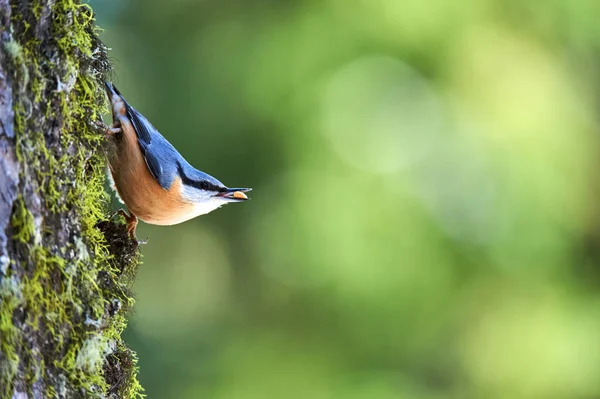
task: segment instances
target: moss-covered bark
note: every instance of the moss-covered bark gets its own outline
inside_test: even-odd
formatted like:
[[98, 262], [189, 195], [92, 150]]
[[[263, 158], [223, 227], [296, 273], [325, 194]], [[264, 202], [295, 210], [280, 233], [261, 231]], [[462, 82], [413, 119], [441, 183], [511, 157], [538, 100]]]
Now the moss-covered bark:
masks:
[[126, 324], [125, 314], [134, 302], [128, 289], [138, 263], [138, 256], [123, 227], [108, 220], [103, 136], [95, 127], [106, 104], [101, 82], [110, 69], [105, 48], [98, 39], [92, 9], [76, 0], [0, 0], [0, 398], [45, 398], [136, 397], [141, 390], [136, 378], [136, 358], [119, 338]]

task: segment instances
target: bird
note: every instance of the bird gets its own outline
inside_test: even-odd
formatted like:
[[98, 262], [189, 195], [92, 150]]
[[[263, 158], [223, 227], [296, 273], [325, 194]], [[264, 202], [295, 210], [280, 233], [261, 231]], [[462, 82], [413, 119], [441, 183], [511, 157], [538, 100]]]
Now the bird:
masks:
[[113, 122], [110, 127], [105, 126], [104, 133], [115, 144], [108, 155], [108, 163], [112, 187], [116, 190], [119, 199], [127, 208], [129, 213], [122, 209], [117, 212], [125, 218], [127, 223], [127, 231], [133, 243], [138, 244], [135, 232], [139, 219], [149, 224], [158, 225], [175, 225], [208, 213], [228, 203], [235, 202], [243, 202], [249, 199], [246, 194], [252, 188], [229, 188], [212, 176], [193, 167], [175, 148], [143, 115], [130, 105], [112, 83], [105, 81], [104, 85], [110, 102]]

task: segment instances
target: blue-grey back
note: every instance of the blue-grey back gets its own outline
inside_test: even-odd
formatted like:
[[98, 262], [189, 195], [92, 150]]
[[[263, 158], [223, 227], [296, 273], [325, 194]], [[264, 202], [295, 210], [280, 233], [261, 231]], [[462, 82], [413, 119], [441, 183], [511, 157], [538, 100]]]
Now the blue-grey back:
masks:
[[222, 183], [213, 177], [196, 169], [188, 163], [167, 139], [163, 137], [153, 125], [140, 113], [132, 107], [124, 100], [126, 104], [128, 117], [132, 123], [137, 135], [139, 144], [150, 172], [164, 189], [168, 189], [176, 176], [180, 176], [185, 184], [197, 186], [202, 189], [207, 189], [219, 191], [226, 188]]

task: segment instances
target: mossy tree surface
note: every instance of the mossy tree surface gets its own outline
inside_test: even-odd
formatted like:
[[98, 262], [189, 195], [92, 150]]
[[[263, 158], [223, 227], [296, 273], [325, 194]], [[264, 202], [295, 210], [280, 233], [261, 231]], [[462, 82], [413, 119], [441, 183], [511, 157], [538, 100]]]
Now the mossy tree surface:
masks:
[[98, 39], [92, 9], [76, 0], [0, 0], [0, 398], [129, 398], [139, 396], [141, 389], [136, 378], [136, 358], [119, 337], [126, 325], [125, 314], [134, 302], [128, 289], [138, 263], [138, 253], [128, 240], [124, 227], [108, 220], [103, 137], [95, 126], [106, 104], [101, 82], [110, 70], [105, 48]]

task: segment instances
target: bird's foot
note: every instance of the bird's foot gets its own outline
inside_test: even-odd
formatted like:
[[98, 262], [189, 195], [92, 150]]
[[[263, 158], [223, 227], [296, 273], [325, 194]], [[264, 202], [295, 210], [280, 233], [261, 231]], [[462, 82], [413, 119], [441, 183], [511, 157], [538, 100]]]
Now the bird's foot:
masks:
[[106, 127], [105, 132], [106, 137], [111, 136], [117, 134], [122, 133], [122, 130], [120, 126], [116, 126], [114, 125], [110, 127]]
[[106, 125], [100, 120], [101, 121], [96, 121], [92, 122], [95, 127], [99, 130], [102, 131], [105, 137], [109, 137], [113, 135], [118, 134], [122, 132], [122, 130], [119, 123], [118, 122], [112, 123], [114, 124], [110, 127]]
[[[121, 209], [113, 213], [112, 217], [119, 215], [124, 217], [126, 221], [126, 225], [127, 231], [133, 243], [137, 246], [141, 243], [138, 241], [135, 233], [138, 222], [138, 218], [132, 213], [128, 214], [125, 210]], [[143, 244], [144, 242], [140, 242]]]

